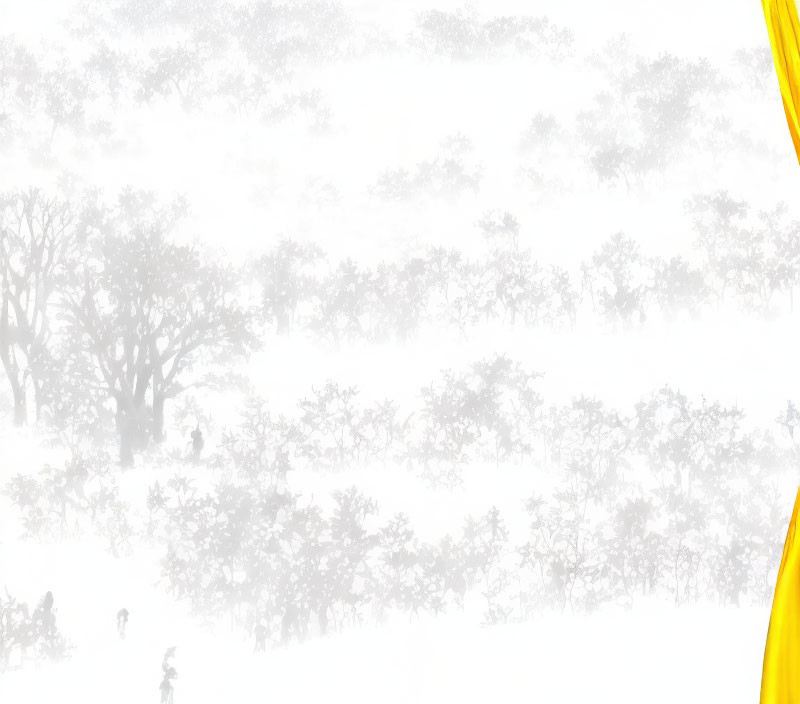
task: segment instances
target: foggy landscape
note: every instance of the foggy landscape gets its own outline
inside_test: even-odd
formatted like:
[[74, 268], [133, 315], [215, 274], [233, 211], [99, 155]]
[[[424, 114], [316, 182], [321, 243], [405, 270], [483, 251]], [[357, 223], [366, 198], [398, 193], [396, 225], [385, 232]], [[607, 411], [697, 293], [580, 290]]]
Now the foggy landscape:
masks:
[[753, 702], [757, 696], [773, 588], [800, 475], [800, 331], [800, 182], [759, 3], [677, 0], [408, 2], [382, 0], [5, 0], [0, 12], [0, 702], [204, 704], [214, 702]]

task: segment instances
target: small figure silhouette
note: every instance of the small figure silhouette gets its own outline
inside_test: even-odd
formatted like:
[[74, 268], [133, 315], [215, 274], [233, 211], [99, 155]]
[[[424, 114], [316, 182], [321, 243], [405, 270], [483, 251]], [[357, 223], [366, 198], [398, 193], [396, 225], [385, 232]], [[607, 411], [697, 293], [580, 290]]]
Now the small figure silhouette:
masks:
[[172, 681], [177, 678], [177, 673], [175, 669], [169, 662], [175, 653], [176, 647], [174, 646], [166, 649], [162, 662], [163, 677], [159, 687], [161, 694], [161, 704], [173, 704], [173, 699], [174, 689]]
[[117, 613], [117, 629], [121, 639], [125, 639], [125, 634], [129, 613], [127, 609], [123, 608]]
[[169, 667], [164, 670], [164, 676], [159, 687], [161, 694], [161, 704], [173, 704], [174, 698], [174, 689], [172, 684], [172, 680], [177, 677], [174, 667]]
[[199, 459], [204, 446], [204, 439], [198, 422], [196, 429], [191, 433], [192, 447], [192, 458], [196, 463]]
[[32, 619], [40, 635], [45, 636], [52, 636], [55, 632], [55, 616], [53, 609], [54, 599], [51, 591], [48, 590], [34, 611]]
[[262, 652], [266, 649], [267, 627], [262, 623], [258, 623], [255, 627], [254, 631], [255, 639], [255, 645], [254, 652]]

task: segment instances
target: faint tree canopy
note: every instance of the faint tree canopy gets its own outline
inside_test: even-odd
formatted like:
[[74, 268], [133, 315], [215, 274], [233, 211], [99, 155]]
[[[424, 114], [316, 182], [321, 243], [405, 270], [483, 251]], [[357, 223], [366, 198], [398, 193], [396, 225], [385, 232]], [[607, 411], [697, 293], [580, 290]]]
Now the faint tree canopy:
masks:
[[473, 7], [467, 6], [454, 11], [428, 10], [419, 15], [416, 26], [411, 35], [411, 41], [428, 55], [439, 55], [454, 59], [474, 59], [514, 54], [533, 56], [562, 57], [572, 49], [573, 37], [571, 30], [557, 26], [546, 17], [523, 16], [495, 16], [485, 20], [481, 19]]
[[53, 306], [68, 271], [68, 263], [79, 244], [81, 223], [78, 216], [68, 202], [50, 196], [38, 189], [0, 195], [0, 279], [2, 286], [0, 305], [0, 360], [11, 388], [14, 402], [14, 421], [19, 426], [28, 421], [28, 395], [32, 392], [38, 420], [44, 401], [44, 383], [49, 359]]
[[73, 265], [64, 295], [64, 313], [72, 354], [90, 360], [95, 374], [85, 382], [99, 388], [114, 402], [120, 441], [120, 458], [124, 465], [132, 463], [134, 450], [142, 449], [150, 436], [158, 444], [164, 437], [164, 403], [199, 382], [186, 376], [203, 360], [219, 360], [225, 355], [246, 353], [256, 343], [251, 328], [251, 316], [242, 291], [242, 280], [232, 266], [217, 262], [205, 261], [198, 247], [175, 243], [172, 231], [184, 208], [180, 204], [162, 208], [140, 203], [149, 197], [127, 191], [114, 208], [104, 213], [104, 221]]
[[600, 183], [621, 180], [629, 187], [653, 172], [662, 171], [675, 162], [688, 146], [696, 146], [704, 139], [710, 98], [720, 95], [726, 88], [725, 82], [706, 59], [690, 60], [664, 53], [655, 59], [635, 55], [627, 36], [622, 35], [609, 43], [586, 62], [606, 76], [606, 88], [595, 94], [593, 107], [580, 112], [577, 117], [577, 136], [586, 147], [588, 161]]

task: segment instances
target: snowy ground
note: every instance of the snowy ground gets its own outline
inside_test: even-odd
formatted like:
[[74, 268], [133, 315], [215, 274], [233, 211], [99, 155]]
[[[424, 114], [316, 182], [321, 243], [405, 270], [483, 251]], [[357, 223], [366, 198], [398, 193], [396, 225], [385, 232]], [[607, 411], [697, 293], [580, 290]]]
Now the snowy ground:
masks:
[[112, 628], [116, 603], [107, 596], [112, 584], [99, 584], [68, 564], [59, 571], [57, 594], [82, 598], [83, 609], [58, 612], [64, 629], [77, 636], [78, 654], [68, 663], [4, 675], [0, 685], [3, 701], [25, 704], [45, 704], [56, 701], [136, 703], [155, 700], [160, 668], [158, 655], [165, 646], [177, 645], [175, 663], [179, 676], [174, 696], [192, 704], [232, 701], [242, 704], [270, 700], [297, 702], [507, 702], [545, 701], [554, 703], [613, 702], [624, 704], [645, 701], [656, 703], [725, 701], [734, 704], [755, 701], [758, 694], [767, 608], [674, 607], [666, 604], [639, 605], [635, 610], [580, 616], [554, 614], [526, 624], [483, 628], [459, 616], [359, 628], [257, 655], [235, 635], [222, 628], [211, 634], [188, 619], [175, 615], [176, 606], [150, 589], [137, 566], [129, 564], [108, 565], [122, 592], [138, 583], [145, 588], [131, 604], [130, 636], [122, 643]]
[[[554, 612], [526, 623], [485, 627], [470, 609], [434, 618], [430, 616], [349, 627], [337, 633], [256, 653], [243, 632], [224, 623], [204, 624], [166, 593], [159, 579], [158, 552], [138, 546], [133, 557], [112, 558], [102, 541], [85, 539], [48, 544], [19, 541], [11, 507], [0, 502], [0, 581], [16, 596], [35, 603], [44, 585], [56, 595], [58, 625], [75, 648], [68, 662], [27, 667], [0, 676], [0, 701], [27, 704], [62, 702], [137, 704], [157, 700], [161, 653], [168, 647], [177, 647], [174, 664], [179, 674], [175, 690], [176, 701], [198, 704], [227, 701], [243, 704], [267, 701], [372, 703], [511, 702], [543, 701], [563, 704], [588, 702], [657, 703], [753, 702], [757, 696], [769, 607], [721, 607], [711, 604], [676, 607], [664, 600], [639, 601], [631, 611], [612, 607], [590, 615]], [[451, 502], [437, 507], [433, 498], [404, 484], [400, 473], [393, 479], [346, 475], [337, 477], [344, 485], [356, 479], [365, 492], [383, 489], [384, 501], [394, 494], [396, 505], [385, 508], [409, 510], [421, 532], [432, 537], [453, 528], [443, 516], [458, 516], [502, 499], [491, 486], [442, 496]], [[29, 434], [6, 433], [3, 447], [34, 464], [36, 442]], [[113, 617], [122, 604], [131, 612], [126, 640], [119, 640]], [[130, 474], [127, 498], [134, 499], [144, 480]], [[305, 480], [319, 492], [324, 486], [309, 479]]]
[[[12, 582], [18, 593], [33, 593], [44, 577], [60, 601], [59, 623], [77, 648], [70, 662], [8, 673], [0, 679], [1, 701], [22, 704], [65, 702], [134, 704], [156, 700], [161, 654], [166, 647], [177, 646], [175, 664], [179, 674], [175, 697], [194, 704], [228, 701], [246, 704], [270, 700], [290, 702], [520, 702], [543, 701], [556, 703], [627, 702], [752, 702], [757, 698], [768, 609], [695, 606], [676, 609], [664, 602], [641, 603], [632, 611], [609, 611], [589, 616], [554, 614], [526, 624], [485, 628], [460, 615], [358, 628], [265, 653], [254, 653], [240, 634], [218, 625], [215, 630], [205, 629], [154, 586], [155, 577], [146, 562], [109, 558], [99, 546], [28, 547], [18, 565], [25, 564], [25, 572]], [[119, 641], [112, 622], [122, 594], [131, 614], [127, 640]]]

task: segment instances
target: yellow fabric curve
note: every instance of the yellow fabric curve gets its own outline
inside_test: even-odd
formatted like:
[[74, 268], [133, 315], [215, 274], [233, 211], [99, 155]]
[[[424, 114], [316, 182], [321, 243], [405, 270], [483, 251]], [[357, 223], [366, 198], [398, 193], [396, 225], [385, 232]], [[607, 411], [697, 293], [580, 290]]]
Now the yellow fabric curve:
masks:
[[[800, 501], [799, 488], [787, 533], [776, 583], [765, 648], [759, 704], [800, 704], [800, 541], [797, 537], [797, 524]], [[800, 162], [800, 123], [797, 118], [800, 105], [800, 24], [794, 0], [762, 0], [763, 8], [786, 117], [798, 160]]]
[[767, 25], [774, 62], [779, 82], [786, 117], [798, 160], [800, 161], [800, 121], [798, 121], [798, 110], [800, 106], [800, 24], [794, 0], [761, 0]]
[[800, 506], [800, 492], [799, 488], [789, 525], [777, 578], [765, 650], [761, 685], [760, 704], [800, 704], [800, 540], [796, 540], [798, 514]]

